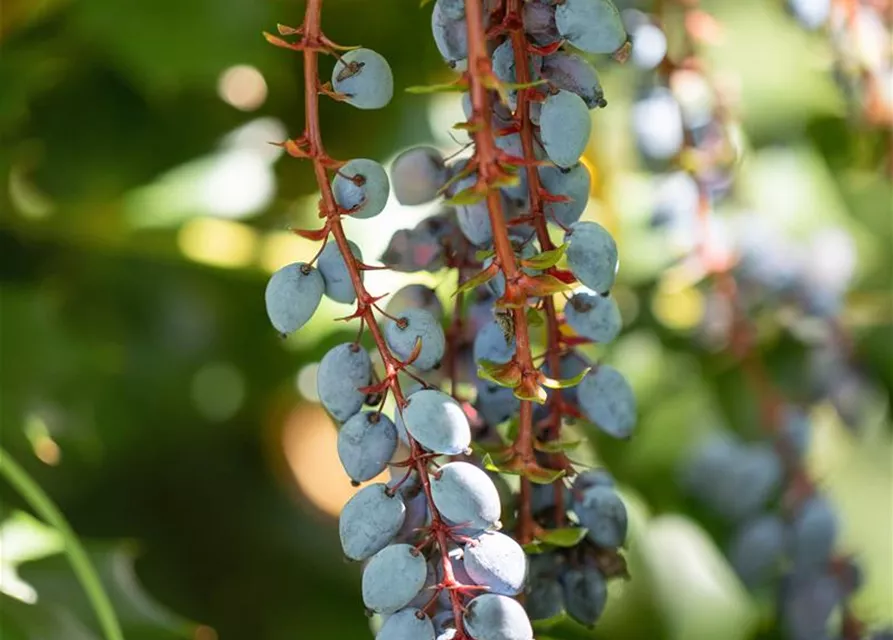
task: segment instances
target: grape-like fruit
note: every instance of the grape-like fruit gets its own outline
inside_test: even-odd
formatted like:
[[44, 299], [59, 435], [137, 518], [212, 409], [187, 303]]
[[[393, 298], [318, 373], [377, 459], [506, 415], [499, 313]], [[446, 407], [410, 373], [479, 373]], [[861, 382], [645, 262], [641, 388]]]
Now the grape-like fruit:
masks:
[[419, 309], [427, 311], [433, 318], [442, 318], [444, 314], [444, 308], [435, 291], [426, 285], [418, 284], [409, 284], [398, 290], [387, 302], [386, 311], [390, 316], [397, 316], [409, 309]]
[[801, 575], [813, 575], [825, 567], [833, 553], [838, 533], [838, 522], [836, 513], [827, 499], [819, 495], [813, 495], [802, 504], [795, 515], [791, 527], [791, 541], [794, 570]]
[[385, 207], [390, 189], [388, 178], [383, 166], [374, 160], [366, 159], [353, 159], [340, 168], [332, 183], [333, 194], [338, 206], [348, 211], [353, 217], [365, 219], [377, 216]]
[[[492, 67], [494, 75], [501, 81], [505, 83], [514, 83], [518, 82], [515, 65], [515, 57], [511, 39], [507, 39], [495, 49], [492, 56]], [[528, 72], [530, 80], [537, 80], [542, 63], [542, 57], [536, 54], [528, 54], [526, 57], [528, 61]], [[508, 89], [508, 104], [511, 109], [516, 108], [516, 101], [517, 89]]]
[[602, 431], [616, 438], [627, 438], [631, 436], [637, 419], [637, 414], [635, 398], [631, 388], [620, 372], [608, 365], [601, 365], [596, 369], [587, 374], [578, 386], [578, 399], [585, 416]]
[[622, 327], [622, 319], [615, 300], [610, 296], [592, 295], [584, 292], [575, 294], [568, 302], [564, 309], [567, 322], [579, 335], [599, 343], [606, 343], [615, 339], [619, 334]]
[[784, 413], [784, 417], [779, 436], [784, 447], [798, 458], [802, 458], [807, 452], [809, 447], [811, 428], [809, 417], [806, 413], [798, 408], [792, 407], [788, 407]]
[[408, 404], [403, 410], [402, 419], [409, 434], [425, 448], [436, 453], [447, 455], [456, 455], [465, 451], [470, 447], [471, 435], [469, 423], [461, 406], [450, 396], [438, 390], [428, 389], [418, 391], [408, 398]]
[[587, 106], [581, 97], [569, 91], [560, 90], [556, 93], [551, 95], [543, 102], [540, 115], [540, 133], [543, 146], [550, 160], [560, 167], [568, 168], [576, 164], [586, 147], [591, 131], [591, 121]]
[[566, 233], [565, 240], [568, 244], [566, 255], [569, 268], [577, 279], [585, 286], [600, 294], [606, 294], [613, 286], [618, 266], [618, 254], [615, 241], [607, 231], [597, 223], [586, 221], [574, 223]]
[[386, 547], [374, 555], [364, 569], [362, 579], [362, 595], [365, 606], [374, 611], [384, 613], [393, 613], [403, 608], [415, 598], [424, 585], [427, 573], [427, 563], [425, 557], [410, 544], [394, 544]]
[[773, 578], [780, 565], [786, 549], [786, 529], [784, 524], [776, 514], [763, 514], [741, 525], [731, 542], [729, 552], [729, 561], [745, 586], [753, 588], [763, 585]]
[[407, 309], [400, 314], [395, 316], [396, 320], [389, 320], [385, 327], [385, 337], [389, 347], [400, 358], [405, 361], [412, 355], [417, 341], [421, 340], [421, 347], [417, 357], [412, 364], [420, 370], [427, 371], [437, 366], [443, 357], [445, 348], [445, 336], [439, 320], [423, 309]]
[[554, 88], [571, 92], [579, 96], [590, 109], [607, 105], [598, 75], [594, 67], [580, 55], [559, 51], [548, 56], [543, 59], [541, 74]]
[[353, 343], [343, 343], [328, 351], [320, 363], [317, 373], [317, 389], [320, 401], [326, 409], [337, 421], [343, 422], [361, 410], [366, 394], [359, 389], [370, 384], [372, 373], [371, 359], [366, 351]]
[[396, 427], [387, 416], [374, 412], [362, 412], [356, 414], [346, 421], [338, 433], [337, 450], [342, 465], [353, 482], [360, 483], [371, 479], [384, 471], [396, 450], [398, 442]]
[[476, 378], [475, 385], [477, 392], [475, 407], [485, 423], [491, 426], [495, 426], [510, 418], [520, 408], [520, 401], [514, 394], [513, 390], [483, 379]]
[[563, 589], [561, 584], [556, 579], [549, 577], [530, 577], [529, 584], [526, 592], [525, 607], [530, 620], [545, 620], [560, 615], [564, 609]]
[[661, 161], [670, 159], [681, 150], [684, 140], [682, 112], [678, 102], [670, 91], [663, 87], [655, 87], [647, 94], [635, 102], [632, 109], [632, 124], [637, 145], [641, 153], [649, 159]]
[[[452, 568], [453, 574], [456, 581], [461, 584], [468, 585], [474, 585], [475, 581], [470, 577], [466, 570], [464, 560], [464, 550], [460, 547], [456, 547], [448, 550], [448, 559]], [[448, 609], [451, 607], [451, 600], [449, 591], [443, 589], [439, 596], [439, 604]], [[441, 562], [437, 562], [436, 567], [436, 578], [438, 582], [442, 582], [444, 578], [443, 566]]]
[[305, 263], [292, 263], [278, 270], [271, 276], [265, 291], [265, 298], [267, 313], [272, 324], [280, 334], [287, 335], [299, 329], [310, 319], [320, 303], [325, 287], [324, 281], [318, 270]]
[[506, 596], [494, 594], [484, 594], [476, 597], [469, 603], [464, 616], [466, 630], [473, 640], [533, 640], [533, 631], [526, 613], [521, 605], [515, 600]]
[[783, 618], [788, 638], [792, 640], [829, 640], [838, 635], [830, 636], [828, 627], [831, 616], [841, 602], [842, 593], [839, 585], [832, 575], [821, 575], [810, 579], [789, 579], [782, 590], [780, 598]]
[[544, 201], [544, 211], [547, 217], [563, 226], [568, 227], [579, 220], [588, 203], [591, 180], [588, 169], [582, 163], [578, 163], [566, 169], [550, 166], [540, 167], [538, 171], [542, 186], [553, 195], [566, 197], [570, 199], [562, 202]]
[[400, 529], [404, 521], [406, 510], [403, 502], [399, 495], [389, 496], [387, 490], [387, 485], [383, 483], [377, 483], [366, 486], [359, 491], [345, 504], [339, 519], [339, 532], [343, 551], [348, 558], [355, 560], [362, 560], [370, 557], [385, 547]]
[[523, 22], [525, 30], [533, 42], [539, 46], [549, 45], [560, 39], [555, 20], [555, 8], [549, 0], [531, 0], [523, 4]]
[[389, 103], [393, 95], [393, 77], [391, 69], [385, 58], [376, 52], [365, 48], [361, 48], [347, 51], [337, 60], [333, 69], [331, 83], [334, 91], [345, 96], [345, 101], [359, 109], [380, 109]]
[[[325, 284], [325, 295], [337, 302], [348, 304], [353, 302], [356, 298], [354, 287], [349, 275], [347, 265], [337, 244], [333, 241], [326, 244], [318, 258], [318, 268]], [[362, 262], [362, 252], [356, 244], [349, 240], [347, 240], [355, 260]], [[364, 274], [360, 272], [361, 280]]]
[[439, 471], [439, 475], [431, 480], [431, 490], [434, 503], [440, 513], [454, 523], [476, 528], [481, 530], [498, 527], [501, 509], [499, 495], [493, 482], [484, 471], [467, 462], [451, 462], [443, 466]]
[[[436, 569], [436, 565], [439, 561], [439, 556], [425, 563], [426, 568], [425, 579], [422, 587], [415, 597], [405, 606], [416, 608], [423, 608], [429, 603], [438, 582]], [[438, 623], [432, 615], [432, 620], [437, 628]]]
[[605, 469], [591, 469], [581, 472], [575, 477], [571, 487], [571, 491], [575, 500], [581, 500], [585, 491], [596, 486], [611, 488], [615, 487], [615, 482], [613, 476]]
[[486, 324], [476, 335], [473, 344], [473, 357], [476, 362], [485, 360], [499, 364], [507, 363], [513, 358], [516, 348], [514, 336], [507, 336], [502, 328], [495, 320]]
[[[488, 281], [487, 286], [498, 298], [505, 294], [505, 274], [500, 270], [493, 278]], [[523, 243], [520, 249], [515, 248], [515, 254], [521, 259], [531, 259], [539, 253], [539, 249], [533, 241]], [[530, 267], [523, 267], [522, 271], [526, 274], [531, 276], [538, 275], [540, 271]], [[486, 258], [483, 263], [483, 268], [487, 268], [493, 263], [493, 258]], [[512, 229], [513, 233], [517, 229]], [[516, 242], [512, 244], [516, 247]]]
[[524, 551], [518, 543], [507, 535], [494, 531], [486, 531], [475, 537], [465, 546], [464, 565], [468, 574], [476, 584], [489, 587], [489, 593], [493, 593], [511, 596], [519, 594], [523, 589], [527, 574], [527, 560]]
[[431, 23], [433, 37], [438, 50], [447, 65], [457, 71], [464, 71], [467, 66], [468, 47], [466, 22], [464, 18], [464, 11], [461, 17], [453, 17], [448, 7], [445, 8], [446, 0], [438, 0], [432, 12]]
[[560, 34], [574, 46], [590, 53], [614, 53], [626, 42], [626, 35], [619, 11], [610, 0], [565, 0], [556, 7], [556, 25]]
[[688, 230], [695, 221], [698, 209], [700, 196], [698, 184], [689, 173], [682, 171], [678, 171], [662, 175], [657, 182], [655, 190], [651, 222], [655, 226], [670, 225]]
[[573, 508], [582, 526], [587, 529], [587, 536], [597, 545], [604, 548], [615, 549], [622, 545], [626, 537], [628, 522], [627, 512], [623, 502], [613, 488], [596, 484], [583, 492], [581, 500], [574, 499]]
[[405, 150], [395, 158], [391, 170], [394, 192], [398, 202], [404, 205], [420, 205], [434, 200], [448, 179], [449, 175], [445, 165], [443, 157], [437, 149], [427, 146], [420, 146]]
[[569, 569], [562, 577], [565, 604], [568, 614], [583, 625], [591, 627], [600, 617], [605, 607], [607, 600], [607, 586], [603, 576], [597, 569], [590, 567], [584, 567], [580, 569]]
[[[406, 509], [404, 521], [400, 528], [393, 538], [393, 542], [401, 542], [414, 544], [418, 541], [420, 534], [419, 529], [430, 522], [429, 518], [427, 498], [422, 490], [416, 490], [415, 495], [403, 491], [410, 481], [403, 485], [398, 489], [398, 494], [403, 499]], [[397, 470], [403, 472], [402, 468]], [[389, 482], [389, 487], [393, 484]]]
[[386, 621], [376, 636], [375, 640], [435, 640], [435, 631], [431, 619], [420, 610], [413, 608], [405, 608], [388, 617]]
[[662, 62], [667, 52], [667, 39], [660, 27], [646, 21], [630, 30], [630, 39], [632, 43], [631, 60], [638, 68], [648, 70], [652, 69]]

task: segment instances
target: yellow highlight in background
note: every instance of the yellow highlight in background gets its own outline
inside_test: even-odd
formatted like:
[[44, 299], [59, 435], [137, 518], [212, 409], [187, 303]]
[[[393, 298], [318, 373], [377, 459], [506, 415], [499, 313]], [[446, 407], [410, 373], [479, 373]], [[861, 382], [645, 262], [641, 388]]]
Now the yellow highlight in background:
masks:
[[662, 324], [671, 329], [680, 330], [689, 330], [695, 328], [704, 316], [705, 302], [703, 294], [693, 286], [677, 287], [671, 278], [663, 278], [660, 283], [651, 303], [653, 313]]
[[207, 217], [191, 219], [179, 231], [177, 241], [181, 252], [189, 259], [199, 263], [228, 268], [241, 268], [250, 265], [253, 261], [257, 250], [258, 242], [257, 232], [245, 224], [233, 221]]

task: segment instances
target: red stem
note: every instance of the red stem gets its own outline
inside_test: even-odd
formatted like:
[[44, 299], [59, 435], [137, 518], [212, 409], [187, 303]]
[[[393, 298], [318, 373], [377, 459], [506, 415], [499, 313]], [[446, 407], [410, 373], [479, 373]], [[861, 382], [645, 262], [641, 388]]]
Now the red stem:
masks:
[[[361, 271], [350, 249], [341, 222], [341, 213], [334, 198], [326, 168], [332, 164], [325, 151], [320, 130], [318, 96], [319, 91], [318, 68], [318, 52], [327, 50], [327, 41], [321, 31], [321, 18], [322, 0], [308, 0], [303, 28], [304, 77], [306, 122], [305, 135], [317, 182], [321, 192], [321, 211], [345, 261], [351, 281], [357, 297], [357, 312], [363, 323], [368, 326], [385, 368], [385, 374], [400, 411], [407, 404], [397, 377], [401, 364], [392, 354], [376, 321], [373, 308], [373, 298], [366, 290], [361, 277]], [[461, 593], [452, 588], [461, 585], [455, 579], [448, 553], [448, 533], [450, 528], [436, 509], [431, 492], [427, 458], [421, 446], [410, 437], [410, 460], [417, 470], [425, 494], [432, 520], [430, 531], [437, 543], [441, 557], [444, 578], [439, 586], [449, 590], [455, 625], [461, 640], [465, 638]]]

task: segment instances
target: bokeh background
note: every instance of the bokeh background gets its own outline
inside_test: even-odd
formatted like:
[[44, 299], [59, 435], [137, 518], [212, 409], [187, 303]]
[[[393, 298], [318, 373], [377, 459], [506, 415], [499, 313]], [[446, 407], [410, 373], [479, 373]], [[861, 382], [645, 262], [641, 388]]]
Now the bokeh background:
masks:
[[[313, 256], [314, 246], [289, 232], [290, 226], [315, 226], [315, 186], [310, 168], [266, 143], [301, 133], [303, 118], [300, 56], [267, 46], [260, 31], [301, 21], [303, 2], [270, 0], [4, 0], [0, 9], [0, 415], [2, 444], [56, 501], [99, 565], [130, 640], [366, 638], [369, 632], [359, 593], [359, 568], [341, 560], [335, 514], [353, 491], [334, 454], [335, 428], [315, 401], [314, 367], [327, 348], [354, 335], [346, 325], [332, 322], [345, 308], [325, 300], [309, 327], [283, 342], [267, 323], [261, 298], [266, 279], [279, 266]], [[824, 33], [807, 33], [773, 0], [715, 1], [704, 4], [726, 28], [705, 56], [734, 90], [742, 142], [737, 201], [807, 246], [819, 232], [843, 232], [850, 242], [817, 246], [816, 264], [837, 265], [851, 288], [841, 314], [861, 377], [856, 410], [845, 425], [839, 408], [825, 402], [813, 408], [815, 432], [808, 464], [843, 516], [843, 550], [858, 555], [868, 582], [855, 601], [856, 612], [868, 621], [893, 620], [893, 486], [890, 403], [893, 386], [893, 223], [884, 134], [859, 125], [831, 72], [833, 52]], [[633, 580], [615, 587], [604, 621], [590, 637], [728, 640], [777, 637], [765, 602], [749, 597], [721, 556], [724, 542], [712, 519], [683, 496], [677, 483], [679, 463], [698, 434], [718, 423], [753, 434], [756, 402], [726, 358], [696, 343], [709, 308], [699, 290], [665, 270], [678, 246], [649, 223], [652, 182], [638, 161], [629, 131], [629, 107], [640, 79], [635, 70], [600, 60], [609, 106], [594, 113], [594, 135], [585, 159], [596, 178], [588, 214], [617, 234], [622, 260], [617, 296], [627, 325], [623, 337], [604, 354], [630, 376], [640, 400], [638, 437], [626, 444], [594, 440], [599, 460], [617, 476], [634, 517], [628, 552]], [[372, 47], [391, 61], [398, 90], [389, 108], [368, 113], [323, 100], [322, 130], [332, 156], [389, 159], [408, 145], [427, 142], [453, 152], [450, 124], [460, 119], [455, 95], [416, 96], [401, 89], [448, 78], [429, 34], [429, 13], [414, 0], [334, 0], [325, 4], [323, 25], [333, 40]], [[59, 535], [35, 518], [12, 488], [0, 482], [0, 634], [5, 639], [93, 640], [101, 635], [61, 550]], [[394, 230], [412, 226], [432, 209], [393, 204], [373, 222], [351, 221], [347, 230], [368, 257], [378, 256]], [[810, 373], [803, 345], [781, 331], [762, 345], [773, 369], [794, 382]], [[374, 293], [393, 291], [405, 281], [427, 282], [449, 296], [451, 278], [370, 273], [367, 282]]]

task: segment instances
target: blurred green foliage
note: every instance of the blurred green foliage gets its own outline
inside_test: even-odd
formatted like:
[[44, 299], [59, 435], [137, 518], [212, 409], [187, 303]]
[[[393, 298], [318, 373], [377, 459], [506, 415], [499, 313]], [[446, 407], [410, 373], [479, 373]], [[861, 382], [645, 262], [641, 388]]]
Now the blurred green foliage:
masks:
[[[315, 322], [311, 338], [280, 341], [267, 323], [261, 302], [270, 239], [290, 225], [314, 226], [314, 181], [306, 165], [286, 158], [274, 163], [275, 195], [233, 225], [252, 234], [248, 258], [228, 267], [208, 265], [184, 247], [184, 228], [215, 213], [190, 191], [221, 150], [225, 135], [260, 116], [280, 121], [293, 137], [303, 123], [300, 57], [267, 46], [259, 34], [279, 22], [299, 23], [302, 2], [238, 0], [5, 0], [0, 30], [0, 424], [4, 447], [31, 471], [91, 547], [130, 639], [181, 638], [247, 638], [365, 638], [369, 632], [359, 596], [357, 567], [342, 563], [333, 519], [300, 494], [283, 453], [281, 425], [301, 399], [294, 386], [297, 372], [351, 332], [330, 322], [335, 310]], [[892, 189], [882, 170], [883, 138], [850, 122], [827, 67], [829, 51], [821, 36], [802, 33], [771, 0], [748, 3], [717, 0], [707, 5], [726, 26], [726, 39], [710, 55], [717, 68], [740, 81], [741, 113], [748, 145], [741, 171], [745, 201], [765, 215], [783, 217], [803, 233], [830, 221], [852, 232], [860, 252], [857, 276], [848, 311], [857, 359], [874, 386], [862, 428], [852, 435], [826, 407], [821, 410], [814, 465], [844, 513], [848, 547], [865, 559], [870, 585], [859, 601], [865, 618], [890, 619], [893, 596], [889, 402], [893, 396]], [[629, 556], [633, 581], [621, 585], [594, 637], [717, 639], [774, 637], [763, 616], [768, 609], [745, 595], [706, 530], [722, 545], [723, 527], [679, 494], [675, 470], [694, 437], [722, 421], [755, 437], [756, 403], [727, 357], [694, 347], [690, 333], [666, 325], [653, 311], [665, 261], [656, 260], [625, 110], [636, 89], [632, 72], [601, 63], [610, 106], [597, 114], [593, 160], [603, 181], [601, 214], [619, 220], [628, 331], [608, 355], [630, 372], [642, 406], [639, 436], [628, 444], [593, 436], [598, 456], [624, 484], [635, 518]], [[398, 88], [434, 82], [446, 76], [429, 33], [429, 15], [411, 0], [327, 2], [323, 22], [333, 40], [373, 47], [391, 61]], [[100, 636], [78, 586], [55, 547], [38, 559], [15, 556], [4, 524], [2, 569], [14, 566], [40, 596], [36, 606], [0, 595], [0, 632], [9, 639], [92, 639]], [[364, 113], [334, 102], [323, 103], [321, 128], [334, 157], [386, 158], [409, 144], [443, 138], [429, 122], [447, 122], [426, 98], [398, 92], [388, 109]], [[270, 94], [255, 113], [240, 112], [217, 95], [221, 74], [234, 65], [251, 65], [261, 73]], [[795, 397], [805, 369], [802, 343], [777, 330], [763, 344], [777, 381]], [[24, 502], [3, 484], [1, 520], [20, 523]], [[143, 196], [161, 185], [177, 215], [151, 209]], [[382, 228], [357, 227], [361, 242], [380, 248]], [[553, 632], [558, 638], [584, 638], [592, 635], [578, 629]], [[40, 527], [31, 520], [24, 537], [36, 537]], [[395, 228], [414, 225], [414, 219], [388, 221]]]

